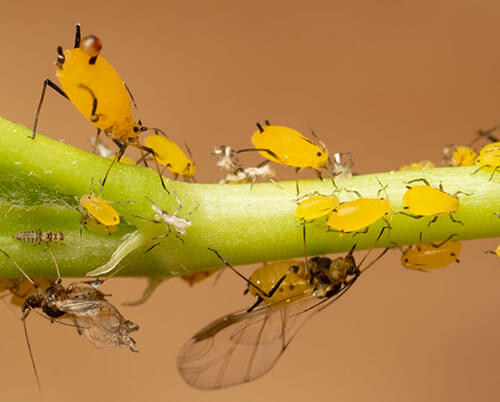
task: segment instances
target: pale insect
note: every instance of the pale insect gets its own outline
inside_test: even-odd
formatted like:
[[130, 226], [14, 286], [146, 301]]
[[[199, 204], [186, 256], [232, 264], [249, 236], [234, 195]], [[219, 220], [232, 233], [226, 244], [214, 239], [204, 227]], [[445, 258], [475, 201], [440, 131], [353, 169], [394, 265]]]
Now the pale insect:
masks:
[[[38, 308], [42, 310], [42, 315], [52, 322], [65, 323], [61, 320], [69, 320], [71, 324], [65, 324], [76, 327], [78, 333], [84, 337], [97, 348], [112, 347], [127, 347], [132, 351], [137, 352], [135, 341], [129, 334], [138, 330], [139, 326], [133, 322], [124, 318], [114, 305], [106, 300], [107, 295], [98, 289], [110, 276], [104, 279], [98, 279], [90, 281], [74, 282], [65, 287], [62, 283], [60, 271], [53, 252], [47, 244], [47, 249], [54, 263], [58, 277], [51, 286], [45, 289], [37, 282], [31, 279], [26, 273], [4, 250], [0, 250], [14, 265], [34, 288], [34, 292], [24, 301], [22, 318], [26, 341], [39, 389], [41, 389], [39, 378], [27, 332], [26, 321], [31, 312]], [[146, 251], [147, 252], [159, 244], [155, 244]], [[127, 264], [120, 268], [117, 272], [124, 268]]]
[[233, 171], [235, 172], [228, 172], [225, 179], [220, 180], [220, 184], [229, 183], [247, 183], [249, 182], [253, 185], [258, 178], [276, 183], [274, 179], [276, 172], [269, 163], [269, 161], [265, 161], [255, 167], [238, 168]]
[[239, 162], [236, 157], [236, 152], [229, 146], [222, 145], [216, 147], [213, 153], [217, 158], [216, 166], [220, 167], [228, 173], [234, 172], [240, 166]]
[[199, 331], [188, 341], [178, 355], [177, 364], [180, 374], [189, 385], [199, 389], [217, 389], [252, 381], [266, 374], [276, 363], [303, 324], [314, 315], [327, 307], [344, 294], [354, 283], [358, 277], [386, 253], [386, 249], [361, 271], [360, 267], [366, 257], [357, 265], [352, 254], [354, 246], [347, 255], [333, 260], [322, 257], [311, 258], [307, 265], [300, 262], [290, 262], [283, 271], [284, 275], [278, 278], [275, 269], [280, 263], [267, 264], [251, 277], [260, 278], [260, 285], [247, 279], [236, 270], [214, 250], [223, 262], [249, 283], [249, 291], [258, 297], [257, 302], [249, 309], [240, 311], [221, 317]]
[[144, 197], [152, 204], [152, 209], [155, 214], [153, 219], [142, 217], [143, 216], [134, 215], [135, 217], [149, 221], [153, 223], [166, 223], [166, 232], [164, 235], [153, 238], [158, 239], [162, 238], [167, 237], [172, 229], [177, 237], [182, 241], [183, 241], [178, 235], [186, 235], [186, 229], [192, 225], [192, 222], [187, 218], [196, 210], [198, 206], [184, 217], [181, 217], [177, 215], [181, 209], [182, 205], [175, 191], [173, 193], [175, 197], [178, 204], [178, 207], [174, 213], [170, 213], [164, 210], [150, 198], [147, 196]]
[[330, 161], [331, 167], [331, 174], [336, 178], [350, 178], [353, 174], [352, 170], [354, 162], [351, 152], [345, 152], [343, 153], [334, 153]]
[[23, 242], [36, 244], [37, 245], [42, 243], [46, 244], [51, 242], [58, 243], [64, 241], [64, 235], [61, 231], [53, 232], [42, 232], [40, 228], [36, 230], [26, 231], [16, 233], [12, 237], [17, 240]]

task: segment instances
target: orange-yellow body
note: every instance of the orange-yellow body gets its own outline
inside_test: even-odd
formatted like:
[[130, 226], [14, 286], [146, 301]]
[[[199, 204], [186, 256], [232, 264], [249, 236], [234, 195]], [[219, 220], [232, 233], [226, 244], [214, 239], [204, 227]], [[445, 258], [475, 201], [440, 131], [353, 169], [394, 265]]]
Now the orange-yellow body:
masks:
[[114, 226], [120, 224], [120, 219], [119, 215], [115, 209], [105, 200], [92, 194], [84, 194], [80, 199], [80, 205], [87, 210], [88, 213], [100, 223], [106, 226]]
[[341, 203], [332, 213], [327, 223], [329, 227], [341, 232], [351, 232], [359, 230], [369, 226], [391, 212], [391, 206], [389, 200], [384, 198], [360, 198], [354, 200]]
[[477, 152], [473, 149], [469, 147], [463, 146], [458, 146], [452, 155], [450, 162], [450, 166], [473, 166], [477, 157]]
[[401, 256], [401, 262], [404, 267], [409, 269], [426, 270], [433, 270], [443, 268], [457, 261], [461, 250], [461, 243], [452, 241], [448, 241], [439, 246], [432, 243], [421, 244], [412, 246], [406, 249]]
[[476, 165], [482, 167], [496, 168], [500, 167], [500, 143], [498, 142], [489, 144], [482, 148], [475, 162]]
[[410, 213], [421, 216], [433, 216], [443, 214], [450, 214], [456, 212], [459, 208], [459, 201], [458, 197], [451, 195], [440, 189], [427, 185], [416, 185], [408, 188], [408, 189], [403, 196], [403, 203], [405, 207]]
[[145, 143], [146, 146], [154, 150], [159, 163], [168, 168], [173, 174], [185, 177], [193, 177], [196, 171], [196, 167], [195, 165], [175, 142], [161, 135], [153, 135], [146, 138]]
[[[125, 86], [119, 74], [102, 56], [98, 55], [93, 65], [89, 62], [92, 56], [81, 48], [65, 49], [63, 53], [65, 59], [63, 65], [57, 65], [56, 75], [63, 89], [73, 104], [88, 121], [104, 132], [113, 134], [118, 140], [123, 141], [134, 139], [138, 136], [139, 132], [132, 116], [130, 98]], [[92, 116], [93, 100], [94, 97], [99, 101], [95, 112], [96, 122]]]
[[277, 163], [298, 168], [311, 168], [317, 170], [327, 166], [329, 161], [328, 156], [328, 151], [322, 146], [317, 144], [294, 129], [282, 126], [264, 125], [252, 135], [252, 139], [253, 145], [258, 149], [263, 149], [271, 151], [276, 156], [264, 151], [259, 151], [260, 154], [267, 159]]
[[79, 223], [84, 226], [89, 230], [96, 232], [110, 235], [118, 230], [118, 225], [108, 226], [104, 225], [88, 214], [83, 214]]
[[[286, 274], [286, 277], [272, 297], [262, 297], [266, 302], [272, 304], [286, 299], [298, 297], [312, 293], [314, 289], [309, 280], [309, 275], [306, 271], [305, 262], [294, 260], [284, 260], [266, 264], [254, 271], [249, 280], [258, 286], [265, 292], [269, 292], [280, 279]], [[257, 289], [250, 285], [249, 290], [250, 294], [263, 296]]]
[[339, 198], [335, 195], [323, 195], [315, 195], [305, 199], [298, 204], [295, 212], [298, 217], [302, 220], [313, 220], [319, 218], [328, 214], [335, 208], [339, 206]]

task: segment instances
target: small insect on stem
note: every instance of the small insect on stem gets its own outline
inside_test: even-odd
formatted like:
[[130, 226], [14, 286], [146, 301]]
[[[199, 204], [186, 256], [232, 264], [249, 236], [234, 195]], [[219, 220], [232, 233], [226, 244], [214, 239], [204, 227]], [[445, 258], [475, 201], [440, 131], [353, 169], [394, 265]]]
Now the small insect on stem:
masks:
[[61, 231], [53, 232], [42, 232], [40, 228], [36, 230], [26, 231], [19, 232], [11, 236], [17, 240], [23, 242], [35, 244], [37, 245], [41, 243], [47, 244], [52, 242], [57, 243], [64, 241], [64, 235]]

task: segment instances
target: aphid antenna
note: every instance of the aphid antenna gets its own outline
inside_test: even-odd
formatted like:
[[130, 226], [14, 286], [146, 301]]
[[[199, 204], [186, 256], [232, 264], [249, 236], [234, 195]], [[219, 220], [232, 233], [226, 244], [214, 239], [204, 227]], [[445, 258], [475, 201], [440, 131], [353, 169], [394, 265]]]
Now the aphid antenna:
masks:
[[[236, 269], [225, 259], [218, 253], [218, 251], [212, 248], [207, 249], [214, 252], [219, 259], [229, 268], [237, 275], [241, 278], [250, 286], [252, 286], [256, 289], [266, 297], [268, 298], [272, 297], [286, 277], [286, 274], [281, 277], [280, 279], [273, 287], [269, 292], [263, 290], [257, 285], [247, 278]], [[256, 305], [251, 307], [252, 310]]]
[[493, 132], [499, 129], [500, 125], [496, 125], [491, 128], [486, 130], [479, 129], [476, 133], [477, 133], [477, 136], [466, 146], [470, 146], [472, 145], [480, 139], [482, 138], [486, 138], [492, 142], [498, 142], [499, 140], [498, 138], [490, 134]]
[[81, 30], [80, 23], [76, 23], [75, 28], [75, 35], [74, 48], [78, 48], [80, 47], [81, 35]]
[[31, 279], [26, 273], [17, 263], [14, 259], [7, 254], [4, 250], [0, 249], [0, 252], [2, 252], [16, 267], [27, 280], [36, 288], [38, 288], [38, 284]]
[[142, 122], [140, 118], [140, 113], [133, 95], [131, 91], [125, 81], [123, 81], [123, 83], [124, 85], [136, 112], [136, 119], [139, 125], [142, 126]]
[[387, 192], [388, 184], [384, 185], [378, 177], [379, 176], [375, 176], [375, 177], [377, 181], [380, 186], [380, 188], [377, 193], [377, 196], [380, 196], [380, 193], [383, 192], [385, 193], [385, 199], [389, 199], [388, 193]]
[[23, 314], [22, 320], [25, 337], [26, 342], [29, 354], [32, 364], [33, 369], [37, 384], [38, 390], [40, 393], [42, 390], [40, 380], [33, 353], [32, 350], [26, 323], [26, 320], [32, 310], [31, 309], [27, 309]]
[[[455, 233], [451, 234], [446, 238], [440, 242], [438, 243], [430, 243], [433, 248], [440, 248], [454, 237], [459, 236], [459, 234], [458, 233]], [[419, 238], [420, 236], [420, 241], [422, 244], [422, 233], [421, 231]]]
[[407, 184], [409, 184], [417, 182], [422, 182], [426, 185], [430, 187], [431, 187], [431, 186], [427, 179], [423, 178], [416, 178], [418, 179], [414, 179], [407, 182]]
[[52, 259], [54, 263], [56, 269], [57, 277], [56, 283], [61, 283], [61, 275], [59, 267], [57, 261], [53, 252], [48, 243], [45, 243], [46, 248]]
[[[382, 236], [385, 230], [390, 228], [388, 226], [384, 226], [381, 230], [377, 237], [368, 251], [358, 265], [358, 269], [362, 266], [364, 262], [370, 254]], [[383, 256], [390, 248], [385, 248], [383, 252], [377, 257], [366, 267], [362, 270], [360, 270], [360, 272], [364, 272]], [[356, 244], [355, 244], [349, 253], [351, 255], [354, 250]]]

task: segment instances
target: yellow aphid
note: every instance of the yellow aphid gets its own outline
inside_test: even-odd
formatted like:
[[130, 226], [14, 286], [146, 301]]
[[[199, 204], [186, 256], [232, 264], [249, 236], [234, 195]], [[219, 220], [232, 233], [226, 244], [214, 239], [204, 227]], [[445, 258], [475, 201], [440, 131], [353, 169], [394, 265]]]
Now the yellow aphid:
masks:
[[179, 176], [186, 178], [192, 178], [196, 171], [196, 167], [194, 163], [182, 150], [175, 142], [161, 135], [153, 135], [146, 138], [145, 145], [155, 151], [159, 163], [169, 169], [176, 177]]
[[295, 213], [301, 220], [306, 221], [313, 220], [319, 218], [328, 214], [335, 208], [339, 207], [339, 198], [335, 195], [324, 195], [320, 194], [318, 195], [314, 195], [305, 199], [298, 204]]
[[479, 155], [475, 161], [475, 164], [480, 167], [473, 174], [477, 173], [480, 169], [491, 169], [493, 170], [489, 179], [492, 180], [496, 172], [500, 170], [500, 142], [494, 142], [496, 143], [491, 143], [483, 147], [480, 152]]
[[360, 230], [368, 227], [391, 212], [391, 205], [388, 199], [384, 198], [360, 198], [354, 200], [341, 203], [338, 207], [334, 209], [330, 217], [327, 222], [328, 226], [337, 231], [346, 233]]
[[328, 150], [322, 145], [317, 144], [294, 129], [282, 126], [264, 125], [257, 124], [258, 130], [253, 134], [252, 139], [253, 144], [262, 156], [274, 162], [297, 168], [311, 168], [318, 171], [322, 168], [326, 167], [329, 161], [328, 156]]
[[451, 166], [473, 166], [475, 162], [477, 156], [477, 152], [473, 149], [469, 147], [463, 146], [458, 146], [454, 152], [453, 151], [452, 157], [450, 163]]
[[417, 170], [430, 169], [435, 168], [435, 164], [433, 162], [426, 160], [422, 160], [424, 161], [415, 162], [409, 163], [411, 164], [401, 166], [398, 170], [404, 171], [409, 170]]
[[[131, 94], [126, 85], [118, 73], [100, 54], [102, 43], [96, 36], [91, 35], [80, 39], [80, 27], [77, 23], [74, 48], [63, 50], [61, 46], [57, 47], [58, 56], [56, 62], [56, 75], [63, 89], [48, 79], [44, 82], [40, 101], [37, 109], [33, 131], [33, 140], [35, 137], [39, 114], [47, 86], [51, 88], [69, 100], [89, 122], [97, 128], [96, 142], [98, 142], [101, 131], [121, 143], [121, 148], [109, 167], [102, 182], [105, 183], [110, 170], [113, 165], [125, 152], [128, 146], [132, 146], [152, 155], [157, 164], [156, 155], [139, 143], [138, 138], [140, 133], [150, 130], [162, 132], [158, 129], [150, 129], [142, 125], [141, 119], [133, 119], [131, 100], [135, 104]], [[160, 174], [161, 185], [168, 192], [162, 179]]]
[[100, 197], [93, 194], [84, 194], [80, 199], [80, 205], [94, 218], [100, 223], [106, 226], [115, 226], [120, 223], [120, 219], [119, 215], [115, 209], [105, 200]]
[[452, 214], [458, 211], [460, 203], [459, 199], [457, 195], [464, 192], [459, 191], [452, 195], [444, 191], [441, 185], [437, 188], [433, 187], [424, 179], [418, 179], [408, 182], [410, 183], [420, 181], [426, 183], [422, 185], [407, 186], [408, 189], [403, 196], [404, 209], [410, 213], [399, 212], [414, 218], [419, 218], [429, 216], [434, 216], [434, 219], [429, 222], [429, 225], [437, 220], [439, 215], [448, 214], [452, 221], [463, 225], [463, 223], [455, 219]]
[[461, 251], [461, 243], [452, 241], [448, 238], [443, 242], [437, 244], [435, 243], [429, 243], [414, 245], [405, 249], [401, 257], [401, 262], [404, 267], [409, 269], [424, 270], [433, 270], [443, 268], [455, 262], [459, 262], [458, 258]]

